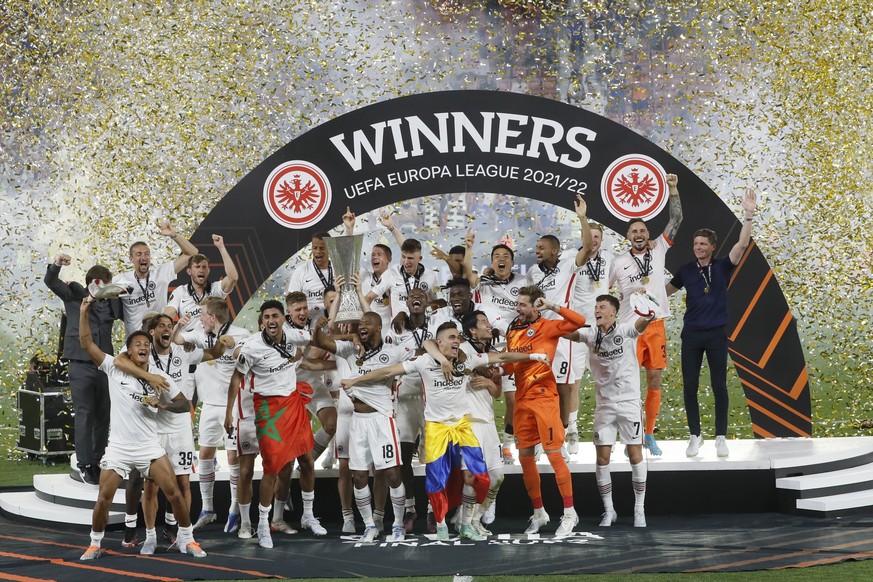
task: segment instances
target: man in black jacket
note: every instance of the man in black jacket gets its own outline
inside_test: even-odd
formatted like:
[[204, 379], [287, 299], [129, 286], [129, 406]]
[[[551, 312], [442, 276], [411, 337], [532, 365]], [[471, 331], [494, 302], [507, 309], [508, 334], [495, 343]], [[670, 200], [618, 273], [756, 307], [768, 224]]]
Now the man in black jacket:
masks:
[[[100, 470], [98, 464], [104, 452], [108, 437], [110, 405], [107, 376], [97, 368], [83, 350], [79, 340], [79, 318], [82, 299], [89, 295], [87, 287], [93, 280], [112, 281], [112, 273], [105, 267], [96, 264], [87, 271], [84, 286], [76, 282], [67, 283], [59, 279], [60, 268], [71, 264], [71, 257], [61, 253], [47, 269], [44, 281], [50, 290], [63, 300], [67, 321], [63, 342], [63, 358], [69, 362], [69, 381], [75, 412], [75, 448], [78, 467], [84, 482], [94, 485], [98, 485]], [[112, 329], [114, 321], [122, 318], [122, 306], [117, 299], [95, 302], [89, 314], [93, 341], [104, 353], [113, 354]]]

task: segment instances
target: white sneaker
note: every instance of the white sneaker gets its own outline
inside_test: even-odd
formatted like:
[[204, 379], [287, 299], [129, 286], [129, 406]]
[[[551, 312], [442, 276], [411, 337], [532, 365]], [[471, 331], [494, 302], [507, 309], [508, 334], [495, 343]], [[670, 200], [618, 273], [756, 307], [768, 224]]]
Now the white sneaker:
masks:
[[540, 528], [548, 524], [550, 520], [549, 516], [543, 509], [538, 512], [536, 510], [530, 519], [530, 524], [523, 533], [527, 534], [539, 533]]
[[319, 536], [323, 536], [327, 534], [327, 530], [322, 526], [317, 518], [313, 516], [305, 516], [301, 518], [301, 525], [302, 529], [310, 529], [314, 535]]
[[342, 528], [342, 533], [347, 534], [352, 534], [356, 533], [356, 527], [354, 521], [344, 521]]
[[647, 527], [644, 511], [640, 510], [635, 510], [634, 515], [634, 527], [644, 528]]
[[252, 527], [249, 523], [248, 525], [241, 525], [237, 533], [239, 539], [251, 539], [254, 535]]
[[405, 537], [405, 529], [403, 525], [393, 525], [391, 534], [387, 541], [390, 542], [399, 542], [404, 541]]
[[483, 524], [488, 525], [492, 524], [494, 522], [496, 514], [496, 500], [494, 500], [484, 513], [481, 520]]
[[728, 447], [726, 443], [726, 437], [723, 435], [717, 435], [715, 445], [718, 458], [725, 458], [729, 456], [729, 451]]
[[602, 515], [601, 521], [599, 525], [601, 527], [609, 527], [613, 525], [617, 521], [618, 517], [616, 511], [605, 511]]
[[571, 514], [566, 513], [561, 517], [560, 522], [555, 534], [556, 538], [566, 537], [572, 534], [573, 530], [578, 523], [579, 519], [574, 509]]
[[566, 436], [566, 446], [568, 454], [577, 454], [579, 450], [579, 437], [578, 432], [569, 432]]
[[336, 461], [333, 450], [333, 446], [329, 446], [326, 452], [327, 453], [322, 463], [323, 469], [332, 469]]
[[273, 548], [273, 543], [270, 530], [270, 524], [267, 522], [263, 522], [259, 524], [257, 531], [258, 543], [260, 547], [267, 549]]
[[535, 462], [539, 462], [544, 450], [542, 444], [536, 444], [534, 450], [534, 456]]
[[489, 536], [493, 533], [487, 529], [482, 523], [481, 521], [475, 519], [471, 521], [471, 526], [475, 533], [481, 536]]
[[157, 544], [157, 540], [156, 537], [152, 538], [146, 537], [140, 552], [141, 555], [153, 555], [155, 552]]
[[704, 443], [702, 435], [691, 435], [686, 450], [686, 457], [693, 457], [697, 456], [700, 447]]
[[270, 528], [271, 532], [279, 532], [287, 534], [296, 534], [298, 531], [291, 527], [291, 525], [284, 521], [270, 521]]
[[456, 532], [460, 531], [460, 522], [461, 510], [459, 507], [454, 513], [450, 519], [449, 523]]
[[379, 534], [379, 530], [374, 526], [365, 526], [365, 529], [359, 541], [365, 543], [369, 543], [373, 542], [377, 539]]

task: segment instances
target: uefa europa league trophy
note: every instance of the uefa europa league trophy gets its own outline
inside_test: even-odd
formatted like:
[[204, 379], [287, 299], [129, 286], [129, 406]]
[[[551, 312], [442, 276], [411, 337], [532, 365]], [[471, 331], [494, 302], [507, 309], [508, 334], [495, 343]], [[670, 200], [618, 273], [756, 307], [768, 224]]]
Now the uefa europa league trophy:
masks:
[[358, 322], [363, 314], [356, 289], [351, 280], [352, 274], [358, 274], [360, 266], [360, 258], [363, 245], [364, 235], [357, 235], [330, 237], [325, 237], [324, 241], [328, 250], [333, 271], [336, 275], [340, 275], [345, 279], [342, 287], [337, 289], [339, 306], [334, 323], [341, 323]]

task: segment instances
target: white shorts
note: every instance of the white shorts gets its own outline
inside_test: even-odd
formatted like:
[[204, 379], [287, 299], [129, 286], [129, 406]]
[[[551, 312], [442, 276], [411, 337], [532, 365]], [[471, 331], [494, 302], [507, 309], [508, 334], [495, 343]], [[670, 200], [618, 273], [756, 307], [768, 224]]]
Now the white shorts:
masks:
[[354, 412], [352, 418], [349, 448], [349, 466], [352, 471], [368, 471], [372, 465], [375, 470], [382, 470], [401, 465], [401, 457], [399, 445], [399, 436], [394, 419], [377, 412], [367, 413]]
[[321, 382], [316, 384], [312, 384], [313, 388], [313, 393], [312, 398], [306, 405], [307, 410], [314, 416], [321, 410], [325, 408], [331, 408], [336, 406], [334, 400], [325, 384]]
[[183, 431], [174, 433], [158, 433], [160, 444], [170, 461], [174, 471], [175, 475], [191, 475], [195, 449], [193, 435], [190, 431]]
[[616, 437], [620, 436], [621, 444], [642, 444], [643, 434], [642, 414], [640, 401], [636, 399], [614, 403], [598, 404], [595, 409], [594, 420], [594, 444], [598, 446], [609, 446], [616, 443]]
[[334, 399], [334, 395], [341, 391], [340, 381], [341, 379], [338, 370], [326, 370], [324, 373], [324, 385]]
[[413, 385], [409, 388], [409, 383], [401, 381], [398, 385], [396, 396], [395, 409], [396, 422], [401, 442], [414, 443], [419, 434], [423, 434], [424, 428], [424, 398], [420, 387]]
[[130, 471], [135, 468], [145, 477], [149, 477], [149, 473], [152, 462], [167, 455], [158, 442], [154, 442], [134, 447], [119, 447], [110, 443], [107, 447], [99, 465], [102, 470], [114, 471], [124, 479], [128, 479]]
[[581, 377], [581, 373], [577, 374], [578, 370], [577, 365], [574, 360], [579, 358], [578, 352], [571, 347], [579, 342], [572, 342], [564, 338], [559, 338], [554, 360], [552, 366], [553, 373], [556, 379], [556, 384], [571, 384], [577, 381]]
[[515, 375], [513, 372], [513, 374], [505, 375], [501, 377], [501, 389], [502, 393], [512, 393], [516, 392]]
[[349, 396], [341, 389], [337, 405], [337, 412], [336, 431], [334, 436], [335, 458], [340, 459], [349, 459], [349, 440], [351, 429], [352, 418], [354, 410], [354, 406]]
[[572, 381], [574, 382], [580, 380], [583, 376], [587, 368], [588, 362], [588, 345], [581, 342], [571, 342], [572, 356], [572, 366], [573, 372]]
[[200, 447], [220, 447], [225, 445], [226, 432], [224, 425], [226, 413], [226, 406], [203, 403], [201, 409], [198, 430], [198, 443]]
[[474, 420], [471, 424], [474, 434], [479, 442], [487, 468], [490, 471], [498, 468], [503, 469], [502, 446], [494, 423], [483, 422]]
[[259, 445], [257, 437], [257, 430], [254, 416], [245, 419], [236, 421], [236, 426], [234, 431], [236, 447], [235, 449], [239, 455], [255, 455], [259, 454]]

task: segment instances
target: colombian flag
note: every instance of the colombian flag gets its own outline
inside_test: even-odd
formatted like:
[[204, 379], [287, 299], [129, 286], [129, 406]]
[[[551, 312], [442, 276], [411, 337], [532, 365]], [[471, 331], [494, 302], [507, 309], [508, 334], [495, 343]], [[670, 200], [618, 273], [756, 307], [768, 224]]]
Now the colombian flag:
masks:
[[485, 500], [490, 485], [490, 481], [480, 445], [473, 432], [469, 421], [466, 417], [454, 426], [436, 422], [426, 422], [425, 435], [426, 490], [437, 521], [442, 522], [449, 510], [460, 505], [464, 482], [461, 470], [462, 460], [475, 479], [473, 484], [478, 504]]

